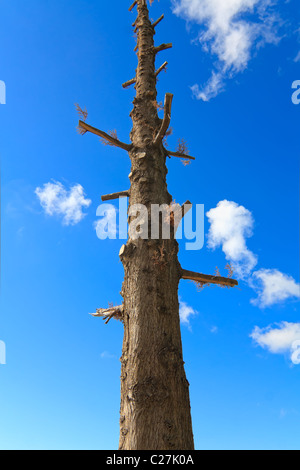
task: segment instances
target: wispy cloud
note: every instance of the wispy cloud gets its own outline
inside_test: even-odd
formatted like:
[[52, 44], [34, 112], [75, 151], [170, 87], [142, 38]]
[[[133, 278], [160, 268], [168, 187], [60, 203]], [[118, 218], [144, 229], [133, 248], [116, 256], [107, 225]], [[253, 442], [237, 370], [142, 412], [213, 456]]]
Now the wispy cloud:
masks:
[[[300, 49], [294, 59], [295, 64], [296, 63], [300, 62]], [[297, 28], [296, 32], [298, 43], [300, 43], [300, 29], [298, 26], [298, 30]]]
[[35, 192], [39, 200], [42, 207], [46, 213], [51, 216], [56, 215], [61, 216], [64, 225], [74, 225], [80, 222], [86, 215], [83, 211], [84, 208], [88, 208], [91, 204], [91, 200], [85, 198], [84, 188], [79, 184], [74, 185], [68, 190], [59, 182], [54, 182], [45, 183], [42, 187], [36, 188]]
[[219, 331], [218, 327], [217, 326], [213, 326], [210, 328], [210, 332], [213, 334], [217, 334]]
[[213, 249], [220, 246], [225, 254], [227, 260], [231, 262], [236, 275], [240, 278], [243, 278], [251, 272], [257, 263], [257, 258], [247, 247], [246, 240], [253, 235], [253, 230], [254, 220], [250, 211], [244, 207], [232, 201], [223, 200], [219, 202], [216, 208], [212, 209], [206, 214], [209, 220], [210, 226], [208, 237], [208, 246]]
[[294, 60], [294, 62], [298, 63], [299, 61], [300, 63], [300, 51], [299, 51]]
[[291, 361], [296, 365], [300, 365], [300, 323], [293, 323], [283, 322], [279, 324], [271, 325], [262, 329], [256, 326], [250, 337], [254, 340], [256, 344], [274, 354], [288, 354]]
[[224, 83], [223, 73], [213, 71], [210, 79], [204, 86], [200, 88], [198, 84], [193, 85], [191, 88], [193, 94], [197, 99], [205, 101], [209, 101], [211, 99], [216, 97], [219, 93], [223, 91], [225, 86]]
[[193, 316], [197, 315], [198, 312], [195, 310], [185, 302], [180, 299], [180, 308], [179, 310], [181, 323], [189, 327], [190, 329], [190, 318]]
[[100, 355], [100, 358], [104, 360], [105, 359], [116, 359], [117, 357], [116, 355], [112, 354], [111, 353], [107, 351], [103, 351]]
[[275, 0], [173, 0], [173, 12], [189, 21], [200, 25], [199, 40], [205, 51], [210, 53], [216, 60], [215, 69], [207, 83], [202, 88], [195, 84], [192, 89], [196, 97], [204, 101], [208, 101], [216, 96], [224, 89], [225, 80], [246, 69], [251, 58], [254, 47], [258, 48], [267, 43], [278, 43], [278, 16], [274, 11]]

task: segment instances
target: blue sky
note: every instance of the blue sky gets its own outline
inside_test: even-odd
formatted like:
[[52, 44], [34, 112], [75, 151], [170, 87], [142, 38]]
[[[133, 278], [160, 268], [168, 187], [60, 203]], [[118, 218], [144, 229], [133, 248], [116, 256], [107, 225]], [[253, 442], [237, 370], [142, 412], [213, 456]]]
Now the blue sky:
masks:
[[[1, 295], [0, 340], [6, 344], [6, 365], [0, 365], [0, 449], [115, 449], [118, 445], [119, 386], [122, 324], [112, 321], [107, 325], [88, 314], [111, 303], [119, 304], [123, 270], [118, 255], [123, 240], [98, 240], [94, 226], [101, 195], [129, 188], [130, 161], [123, 150], [105, 146], [93, 135], [79, 136], [76, 132], [78, 118], [74, 102], [89, 111], [87, 122], [105, 131], [117, 129], [120, 140], [128, 142], [134, 89], [123, 90], [121, 84], [133, 77], [136, 66], [135, 41], [131, 25], [136, 13], [128, 13], [129, 1], [105, 2], [78, 0], [60, 2], [56, 0], [0, 0], [0, 80], [6, 83], [6, 105], [0, 105], [1, 127]], [[168, 187], [176, 202], [191, 201], [205, 206], [205, 245], [201, 251], [184, 251], [184, 241], [180, 242], [180, 262], [185, 269], [213, 274], [217, 265], [223, 275], [228, 261], [233, 265], [240, 282], [239, 289], [207, 288], [200, 292], [189, 281], [181, 281], [180, 291], [184, 356], [190, 389], [196, 449], [300, 449], [299, 360], [296, 350], [299, 338], [299, 130], [300, 106], [292, 103], [292, 83], [300, 79], [300, 58], [299, 7], [296, 0], [286, 1], [239, 0], [225, 3], [202, 0], [162, 1], [153, 3], [150, 13], [154, 20], [164, 13], [166, 18], [157, 28], [156, 43], [173, 42], [173, 49], [159, 54], [157, 66], [168, 60], [168, 71], [159, 75], [159, 102], [167, 91], [174, 94], [172, 125], [174, 132], [167, 142], [175, 149], [178, 138], [184, 138], [197, 161], [184, 167], [179, 159], [168, 160]], [[51, 183], [57, 190], [51, 201], [44, 185]], [[46, 196], [39, 200], [37, 188]]]

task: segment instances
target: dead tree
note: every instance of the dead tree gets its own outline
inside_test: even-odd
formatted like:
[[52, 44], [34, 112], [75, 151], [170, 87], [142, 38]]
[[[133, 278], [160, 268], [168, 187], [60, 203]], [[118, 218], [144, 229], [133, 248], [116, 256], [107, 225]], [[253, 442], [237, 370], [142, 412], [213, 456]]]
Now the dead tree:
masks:
[[[171, 238], [166, 240], [141, 239], [128, 239], [127, 244], [121, 248], [120, 257], [124, 267], [125, 277], [121, 293], [124, 303], [120, 306], [97, 310], [96, 316], [104, 318], [107, 322], [114, 318], [123, 321], [124, 335], [121, 364], [120, 450], [193, 450], [194, 444], [190, 409], [189, 384], [185, 376], [180, 327], [178, 289], [180, 279], [190, 279], [201, 284], [216, 284], [232, 287], [238, 284], [233, 279], [204, 275], [182, 269], [178, 259], [178, 244], [175, 238], [176, 227], [172, 227]], [[164, 16], [151, 24], [146, 0], [137, 0], [130, 6], [130, 11], [137, 7], [137, 18], [133, 25], [137, 34], [138, 64], [135, 77], [122, 86], [135, 85], [136, 93], [131, 114], [133, 125], [130, 144], [119, 141], [115, 135], [105, 133], [80, 120], [79, 127], [82, 134], [89, 132], [99, 136], [110, 145], [118, 146], [128, 152], [132, 166], [130, 176], [130, 190], [103, 196], [104, 201], [129, 196], [129, 207], [135, 204], [142, 204], [147, 207], [150, 218], [152, 204], [171, 204], [173, 200], [167, 189], [166, 178], [167, 174], [166, 157], [173, 156], [189, 159], [194, 158], [179, 152], [172, 152], [166, 149], [163, 142], [170, 124], [173, 94], [167, 93], [165, 97], [163, 120], [158, 117], [157, 94], [157, 74], [166, 67], [166, 62], [156, 70], [155, 64], [158, 53], [170, 48], [172, 44], [154, 45], [155, 28]]]

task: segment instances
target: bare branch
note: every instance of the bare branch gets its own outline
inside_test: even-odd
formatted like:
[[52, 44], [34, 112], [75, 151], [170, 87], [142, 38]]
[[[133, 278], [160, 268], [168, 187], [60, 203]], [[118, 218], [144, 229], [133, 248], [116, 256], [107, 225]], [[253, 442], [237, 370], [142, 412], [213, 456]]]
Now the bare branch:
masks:
[[227, 278], [219, 276], [213, 275], [206, 275], [199, 273], [194, 272], [185, 270], [182, 270], [181, 278], [194, 281], [200, 284], [214, 284], [222, 286], [230, 287], [234, 287], [238, 285], [238, 281], [235, 280], [231, 278]]
[[127, 151], [130, 151], [132, 147], [130, 144], [127, 144], [122, 142], [108, 134], [98, 129], [93, 127], [82, 121], [79, 121], [79, 128], [87, 132], [89, 132], [99, 136], [112, 145], [123, 149]]
[[135, 0], [131, 6], [129, 7], [129, 11], [130, 13], [137, 4], [137, 0]]
[[101, 197], [102, 201], [107, 201], [117, 199], [123, 197], [129, 197], [129, 190], [125, 191], [110, 194], [106, 195], [105, 195]]
[[172, 43], [167, 43], [169, 44], [161, 44], [160, 46], [154, 47], [154, 50], [155, 54], [156, 54], [164, 50], [169, 49], [173, 47]]
[[136, 83], [136, 78], [132, 79], [122, 84], [122, 87], [125, 88], [126, 88]]
[[195, 157], [193, 157], [189, 155], [183, 154], [179, 152], [173, 152], [166, 149], [165, 150], [166, 154], [171, 157], [171, 156], [180, 158], [188, 160], [195, 160]]
[[164, 116], [161, 127], [157, 135], [154, 140], [154, 144], [156, 144], [161, 141], [162, 141], [169, 127], [171, 119], [171, 110], [172, 106], [173, 94], [169, 93], [168, 92], [165, 96], [164, 111]]
[[94, 317], [99, 317], [103, 318], [104, 321], [105, 319], [105, 324], [109, 324], [108, 323], [113, 317], [117, 320], [123, 321], [123, 314], [124, 308], [123, 310], [123, 305], [119, 306], [111, 307], [107, 309], [98, 309], [97, 308], [96, 313], [90, 314]]
[[152, 24], [153, 28], [155, 28], [164, 18], [164, 13], [161, 17]]
[[[115, 140], [119, 140], [118, 139], [117, 131], [115, 129], [113, 130], [109, 130], [107, 134], [112, 138]], [[101, 141], [103, 145], [114, 146], [115, 146], [115, 144], [106, 140], [106, 139], [101, 138]]]
[[160, 67], [159, 68], [156, 72], [156, 74], [155, 72], [156, 78], [162, 70], [166, 69], [166, 68], [168, 64], [167, 60], [165, 63], [164, 61], [164, 64]]

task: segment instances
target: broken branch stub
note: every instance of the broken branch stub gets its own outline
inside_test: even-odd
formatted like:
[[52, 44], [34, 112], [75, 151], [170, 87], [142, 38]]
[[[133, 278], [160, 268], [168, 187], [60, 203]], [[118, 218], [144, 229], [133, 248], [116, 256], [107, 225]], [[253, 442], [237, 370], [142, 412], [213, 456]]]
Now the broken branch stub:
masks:
[[155, 54], [156, 54], [164, 50], [169, 49], [173, 47], [173, 44], [171, 43], [167, 43], [169, 44], [161, 44], [160, 46], [154, 47], [154, 50]]
[[154, 140], [154, 144], [156, 144], [162, 141], [169, 127], [171, 119], [171, 111], [173, 98], [173, 94], [169, 93], [168, 92], [165, 96], [164, 111], [164, 117], [162, 122], [161, 127], [157, 135]]
[[158, 18], [152, 25], [154, 29], [164, 18], [164, 14], [162, 14], [160, 18]]
[[190, 271], [184, 270], [182, 270], [181, 278], [183, 279], [190, 280], [197, 282], [201, 284], [214, 284], [222, 286], [231, 287], [235, 287], [238, 285], [238, 281], [231, 278], [227, 278], [219, 276], [209, 275], [207, 275]]
[[166, 217], [165, 222], [169, 223], [170, 225], [174, 227], [175, 233], [176, 233], [179, 226], [181, 222], [184, 217], [192, 208], [192, 204], [188, 199], [183, 205], [177, 204], [172, 202], [170, 206], [169, 207], [169, 212]]
[[131, 150], [132, 146], [131, 144], [127, 144], [122, 142], [108, 134], [96, 128], [95, 128], [80, 120], [79, 123], [79, 128], [83, 130], [84, 131], [89, 132], [101, 137], [103, 139], [112, 145], [123, 149], [127, 151]]
[[156, 76], [157, 77], [162, 70], [166, 69], [166, 68], [168, 64], [167, 60], [166, 62], [163, 63], [162, 66], [160, 66], [158, 70], [157, 70], [155, 74]]
[[124, 197], [129, 197], [129, 190], [125, 191], [110, 194], [104, 195], [101, 197], [102, 201], [106, 201], [113, 200]]
[[124, 89], [136, 83], [136, 78], [134, 78], [122, 84], [122, 86]]
[[165, 148], [166, 155], [184, 159], [189, 160], [195, 160], [195, 157], [193, 157], [189, 155], [183, 154], [179, 152], [173, 152], [166, 149]]
[[[136, 82], [136, 78], [135, 78], [128, 80], [129, 81], [123, 83], [122, 86], [124, 89], [129, 87], [135, 84]], [[168, 62], [164, 62], [164, 64], [160, 67], [159, 68], [155, 73], [156, 77], [158, 76], [160, 72], [166, 68], [168, 64]], [[135, 51], [138, 49], [138, 46], [136, 46]]]
[[130, 13], [137, 4], [137, 0], [135, 0], [131, 6], [129, 7], [129, 11]]
[[113, 318], [120, 321], [123, 321], [123, 306], [121, 305], [122, 306], [111, 307], [107, 309], [97, 309], [95, 314], [90, 314], [94, 317], [99, 317], [103, 318], [104, 321], [105, 319], [105, 324], [109, 324], [107, 323]]

